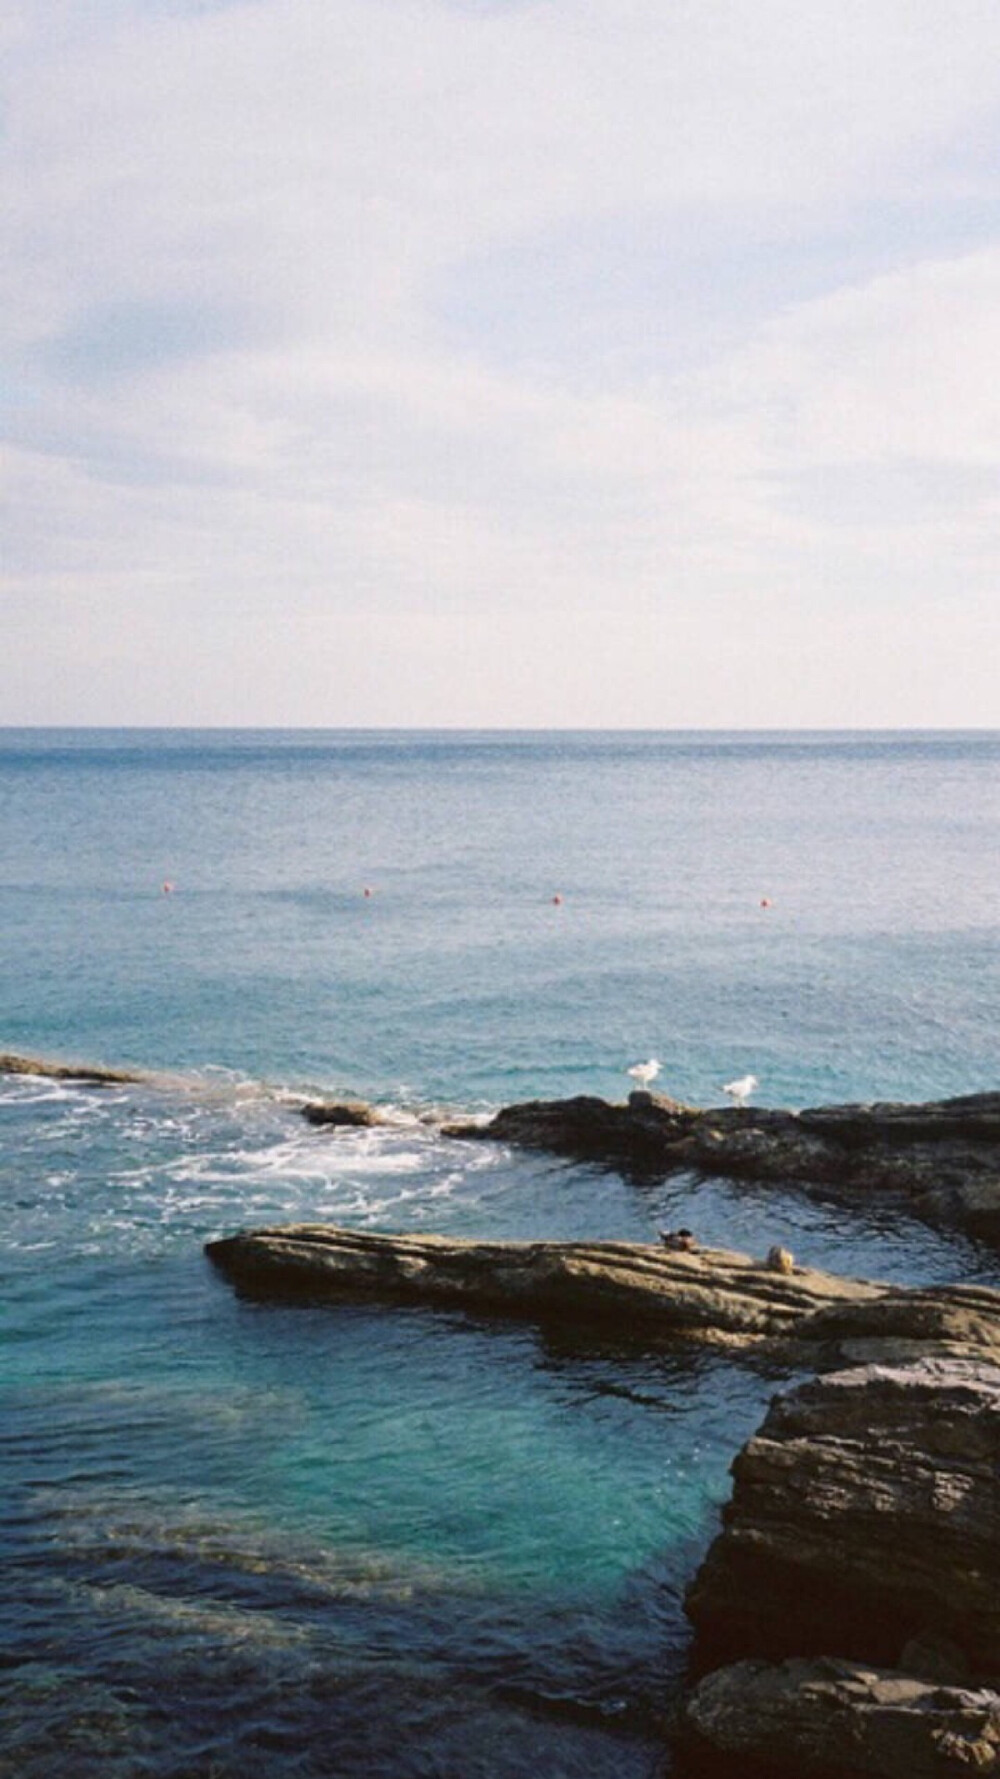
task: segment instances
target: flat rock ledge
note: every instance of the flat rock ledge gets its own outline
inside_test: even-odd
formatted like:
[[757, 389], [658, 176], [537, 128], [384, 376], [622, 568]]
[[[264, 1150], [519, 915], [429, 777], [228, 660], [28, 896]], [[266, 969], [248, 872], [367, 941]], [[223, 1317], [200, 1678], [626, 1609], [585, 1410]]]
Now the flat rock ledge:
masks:
[[32, 1076], [98, 1086], [145, 1083], [152, 1077], [143, 1072], [96, 1064], [92, 1065], [68, 1063], [8, 1053], [0, 1053], [0, 1074]]
[[676, 1252], [658, 1245], [622, 1242], [486, 1242], [433, 1235], [375, 1234], [326, 1225], [290, 1225], [248, 1231], [207, 1243], [206, 1252], [214, 1264], [239, 1287], [264, 1296], [339, 1299], [361, 1296], [385, 1301], [453, 1305], [527, 1317], [615, 1327], [616, 1334], [660, 1332], [705, 1343], [739, 1348], [765, 1345], [775, 1358], [818, 1365], [840, 1363], [859, 1356], [906, 1357], [929, 1348], [957, 1355], [993, 1353], [1000, 1363], [1000, 1292], [968, 1286], [914, 1292], [797, 1267], [787, 1275], [747, 1256], [719, 1250]]
[[776, 1398], [759, 1432], [733, 1463], [734, 1492], [718, 1536], [685, 1601], [695, 1629], [694, 1672], [701, 1676], [684, 1709], [684, 1735], [704, 1751], [694, 1771], [754, 1774], [920, 1776], [1000, 1772], [1000, 1366], [982, 1361], [929, 1356], [907, 1366], [865, 1366], [817, 1378]]
[[853, 1196], [895, 1192], [905, 1197], [911, 1209], [930, 1221], [969, 1225], [1000, 1240], [1000, 1093], [989, 1092], [921, 1104], [885, 1103], [828, 1106], [797, 1111], [747, 1107], [694, 1108], [653, 1092], [634, 1092], [623, 1105], [588, 1096], [559, 1101], [528, 1102], [505, 1107], [488, 1122], [445, 1125], [446, 1135], [471, 1140], [498, 1140], [582, 1159], [603, 1160], [665, 1173], [683, 1168], [710, 1174], [819, 1186]]

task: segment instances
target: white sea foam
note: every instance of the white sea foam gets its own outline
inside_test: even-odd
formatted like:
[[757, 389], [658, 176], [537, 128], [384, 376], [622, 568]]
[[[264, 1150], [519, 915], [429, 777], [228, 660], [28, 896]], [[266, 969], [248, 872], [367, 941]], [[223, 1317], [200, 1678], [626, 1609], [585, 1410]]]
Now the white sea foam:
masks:
[[82, 1090], [69, 1084], [56, 1081], [42, 1081], [41, 1077], [19, 1076], [11, 1076], [0, 1079], [0, 1111], [5, 1105], [18, 1106], [30, 1106], [48, 1103], [76, 1101], [83, 1097]]

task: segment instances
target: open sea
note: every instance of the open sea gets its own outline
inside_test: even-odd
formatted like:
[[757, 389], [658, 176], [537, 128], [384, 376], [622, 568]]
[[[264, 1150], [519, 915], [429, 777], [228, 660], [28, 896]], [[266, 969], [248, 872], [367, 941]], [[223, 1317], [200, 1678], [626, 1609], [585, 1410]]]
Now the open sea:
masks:
[[[745, 1360], [462, 1314], [361, 1306], [293, 1308], [242, 1301], [207, 1265], [201, 1244], [240, 1227], [301, 1219], [480, 1236], [654, 1238], [658, 1223], [688, 1223], [705, 1243], [761, 1252], [778, 1239], [809, 1263], [884, 1279], [1000, 1281], [1000, 1260], [986, 1248], [878, 1207], [856, 1213], [769, 1187], [677, 1176], [662, 1181], [439, 1137], [421, 1115], [582, 1092], [624, 1097], [629, 1064], [656, 1055], [662, 1090], [701, 1105], [720, 1101], [720, 1084], [752, 1070], [762, 1105], [930, 1097], [999, 1087], [1000, 741], [998, 734], [186, 732], [0, 730], [0, 1049], [152, 1069], [163, 1080], [102, 1090], [37, 1078], [0, 1077], [0, 1209], [3, 1267], [0, 1775], [8, 1779], [645, 1779], [684, 1772], [667, 1741], [689, 1648], [682, 1594], [717, 1527], [731, 1460], [784, 1380]], [[369, 1098], [396, 1115], [387, 1128], [333, 1133], [308, 1127], [296, 1108], [302, 1094]]]

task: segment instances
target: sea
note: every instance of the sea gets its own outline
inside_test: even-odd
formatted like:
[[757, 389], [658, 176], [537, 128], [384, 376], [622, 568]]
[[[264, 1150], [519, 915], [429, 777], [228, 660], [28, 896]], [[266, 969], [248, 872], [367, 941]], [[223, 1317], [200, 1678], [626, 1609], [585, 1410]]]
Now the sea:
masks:
[[[891, 1281], [1000, 1281], [998, 1256], [965, 1235], [929, 1228], [877, 1199], [851, 1207], [770, 1186], [675, 1174], [661, 1179], [441, 1136], [440, 1118], [581, 1092], [623, 1099], [633, 1063], [659, 1058], [658, 1088], [699, 1106], [723, 1102], [722, 1084], [753, 1072], [762, 1106], [937, 1097], [999, 1087], [1000, 734], [8, 730], [0, 732], [0, 1050], [149, 1072], [140, 1083], [101, 1087], [31, 1076], [0, 1077], [3, 1360], [0, 1375], [0, 1772], [4, 1779], [639, 1779], [690, 1773], [670, 1739], [691, 1649], [683, 1593], [719, 1526], [734, 1455], [789, 1377], [747, 1358], [635, 1338], [627, 1328], [560, 1327], [444, 1309], [270, 1304], [241, 1298], [204, 1258], [205, 1240], [244, 1228], [298, 1220], [477, 1237], [655, 1239], [659, 1226], [687, 1224], [703, 1243], [760, 1254], [778, 1240], [809, 1264]], [[315, 1130], [300, 1115], [304, 1097], [369, 1099], [389, 1120], [374, 1129]]]

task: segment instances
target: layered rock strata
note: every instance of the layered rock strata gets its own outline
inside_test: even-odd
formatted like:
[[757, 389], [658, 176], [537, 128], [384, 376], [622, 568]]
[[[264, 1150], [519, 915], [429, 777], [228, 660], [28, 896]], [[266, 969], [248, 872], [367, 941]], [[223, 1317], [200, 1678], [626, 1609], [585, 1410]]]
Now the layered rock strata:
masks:
[[786, 1276], [744, 1256], [718, 1251], [685, 1254], [649, 1244], [618, 1242], [487, 1242], [432, 1235], [382, 1235], [322, 1225], [294, 1225], [246, 1232], [207, 1244], [212, 1261], [231, 1278], [258, 1291], [324, 1297], [364, 1295], [383, 1299], [453, 1304], [536, 1317], [554, 1316], [650, 1329], [655, 1326], [719, 1344], [740, 1344], [785, 1334], [818, 1308], [876, 1300], [881, 1287], [802, 1269]]
[[797, 1267], [787, 1274], [744, 1255], [715, 1250], [684, 1253], [649, 1244], [618, 1242], [485, 1242], [434, 1236], [372, 1234], [325, 1225], [292, 1225], [248, 1231], [207, 1244], [208, 1257], [235, 1283], [258, 1294], [334, 1299], [361, 1295], [388, 1301], [452, 1304], [539, 1319], [555, 1318], [583, 1325], [613, 1324], [618, 1335], [655, 1333], [735, 1348], [758, 1347], [791, 1364], [842, 1364], [846, 1356], [904, 1356], [933, 1342], [938, 1350], [958, 1355], [1000, 1353], [1000, 1292], [958, 1287], [912, 1292]]
[[936, 1356], [905, 1366], [868, 1366], [818, 1378], [774, 1400], [765, 1422], [733, 1464], [734, 1491], [721, 1532], [687, 1594], [687, 1611], [695, 1625], [695, 1671], [710, 1669], [688, 1700], [685, 1727], [694, 1740], [775, 1773], [932, 1775], [973, 1771], [1000, 1774], [1000, 1367], [993, 1363]]
[[719, 1536], [689, 1592], [686, 1608], [696, 1628], [699, 1661], [825, 1653], [879, 1663], [895, 1663], [903, 1646], [930, 1626], [964, 1650], [972, 1671], [1000, 1673], [1000, 1368], [991, 1363], [931, 1357], [906, 1367], [870, 1366], [828, 1374], [776, 1398], [763, 1425], [733, 1463], [734, 1490]]

